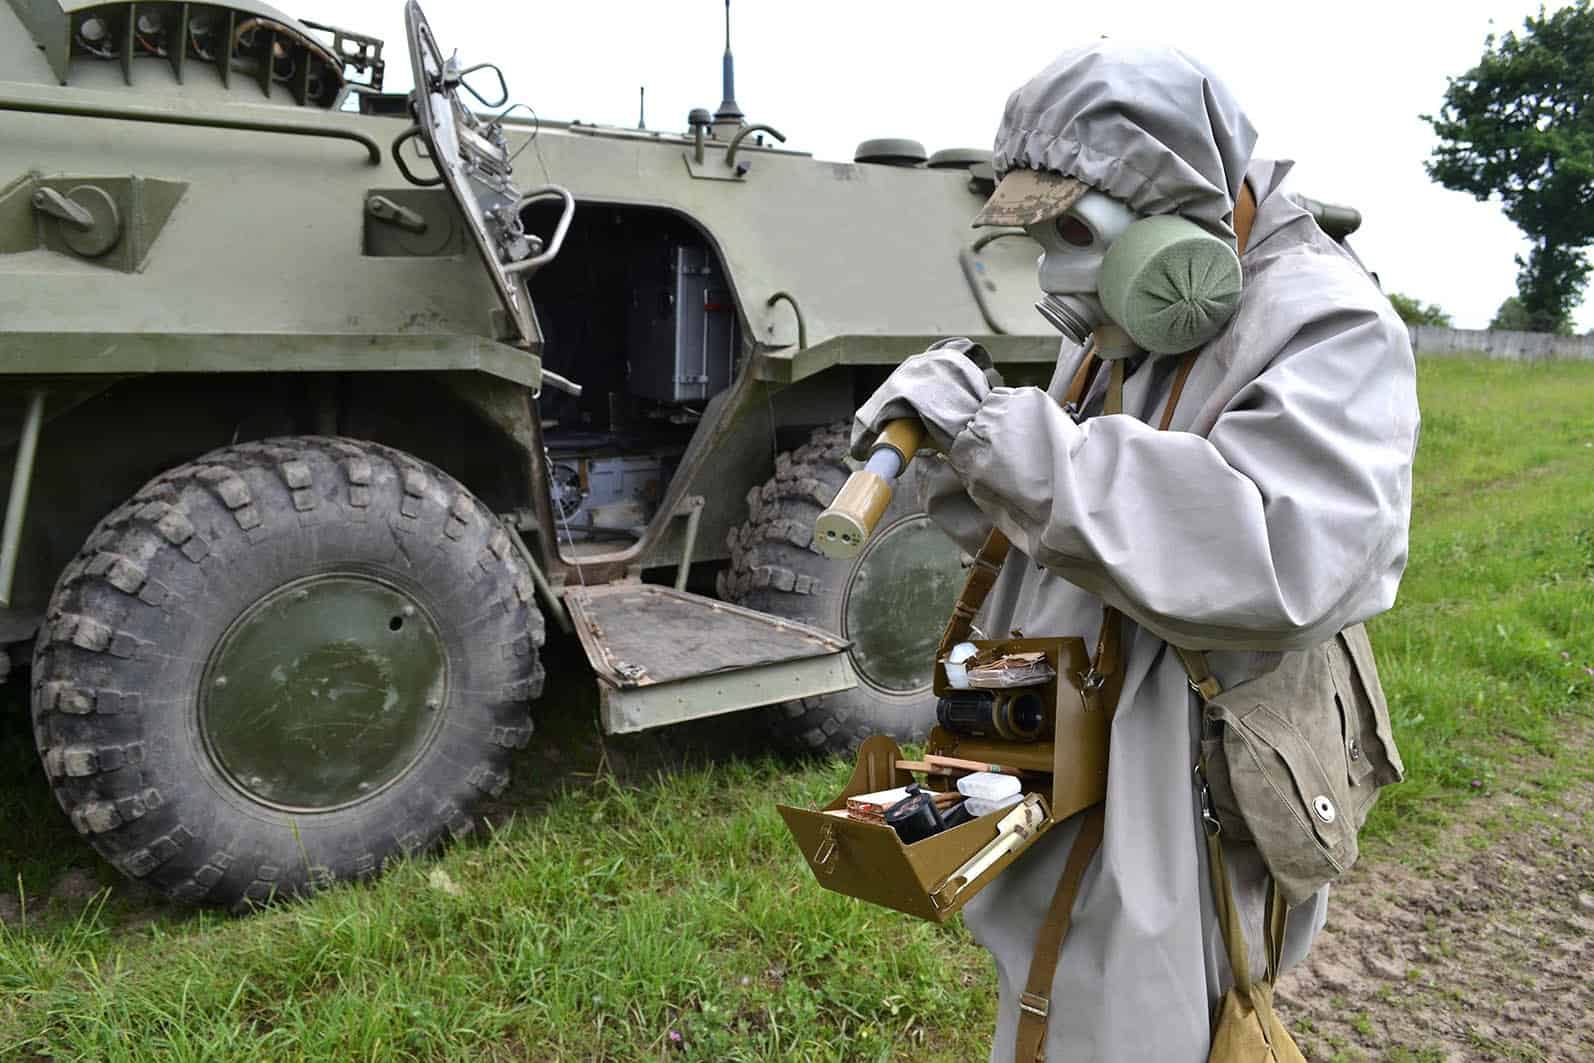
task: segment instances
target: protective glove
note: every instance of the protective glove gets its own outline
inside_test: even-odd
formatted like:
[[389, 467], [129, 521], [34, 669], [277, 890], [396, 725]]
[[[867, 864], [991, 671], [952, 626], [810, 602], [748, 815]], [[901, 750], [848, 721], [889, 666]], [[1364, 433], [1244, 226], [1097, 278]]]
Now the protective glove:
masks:
[[924, 423], [930, 442], [942, 451], [949, 449], [952, 442], [974, 416], [990, 390], [995, 372], [984, 349], [966, 338], [943, 340], [902, 363], [856, 412], [851, 441], [851, 454], [864, 461], [884, 424], [903, 417], [916, 417]]

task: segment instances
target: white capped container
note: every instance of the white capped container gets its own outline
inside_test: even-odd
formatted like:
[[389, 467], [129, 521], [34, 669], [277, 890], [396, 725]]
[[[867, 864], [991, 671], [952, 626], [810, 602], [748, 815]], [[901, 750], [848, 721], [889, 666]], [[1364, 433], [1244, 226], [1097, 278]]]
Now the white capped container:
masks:
[[954, 646], [945, 659], [944, 666], [948, 683], [952, 688], [962, 690], [970, 687], [967, 673], [966, 662], [977, 654], [977, 647], [971, 642], [963, 642]]
[[1022, 794], [1016, 792], [1006, 797], [994, 800], [971, 797], [966, 798], [964, 804], [969, 814], [974, 818], [978, 818], [999, 810], [1007, 808], [1017, 804], [1023, 799]]
[[1003, 801], [1020, 793], [1020, 781], [1016, 776], [993, 772], [982, 771], [969, 774], [958, 779], [956, 784], [958, 791], [967, 798], [973, 798], [985, 801]]

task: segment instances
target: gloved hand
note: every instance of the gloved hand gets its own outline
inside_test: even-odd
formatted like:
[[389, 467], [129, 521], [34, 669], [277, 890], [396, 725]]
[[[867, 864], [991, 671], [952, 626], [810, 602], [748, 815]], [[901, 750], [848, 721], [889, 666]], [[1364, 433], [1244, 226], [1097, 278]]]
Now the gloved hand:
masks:
[[962, 338], [941, 340], [926, 351], [903, 362], [871, 396], [855, 415], [851, 443], [852, 456], [864, 461], [884, 424], [902, 417], [916, 417], [924, 423], [931, 443], [944, 452], [976, 413], [991, 388], [995, 372], [988, 354], [977, 344]]

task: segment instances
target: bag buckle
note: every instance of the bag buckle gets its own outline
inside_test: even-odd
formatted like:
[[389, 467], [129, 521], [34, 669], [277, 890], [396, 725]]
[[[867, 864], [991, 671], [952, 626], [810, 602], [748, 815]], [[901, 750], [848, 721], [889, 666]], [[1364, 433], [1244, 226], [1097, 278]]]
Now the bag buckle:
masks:
[[1081, 675], [1080, 681], [1082, 691], [1086, 693], [1093, 693], [1100, 690], [1104, 686], [1107, 677], [1093, 667]]
[[1047, 1019], [1049, 1014], [1049, 998], [1040, 995], [1024, 992], [1019, 996], [1019, 1005], [1022, 1010], [1034, 1015], [1043, 1021]]
[[1198, 763], [1194, 768], [1194, 774], [1197, 786], [1203, 825], [1208, 835], [1214, 837], [1220, 836], [1222, 830], [1221, 823], [1216, 817], [1209, 786], [1202, 766]]

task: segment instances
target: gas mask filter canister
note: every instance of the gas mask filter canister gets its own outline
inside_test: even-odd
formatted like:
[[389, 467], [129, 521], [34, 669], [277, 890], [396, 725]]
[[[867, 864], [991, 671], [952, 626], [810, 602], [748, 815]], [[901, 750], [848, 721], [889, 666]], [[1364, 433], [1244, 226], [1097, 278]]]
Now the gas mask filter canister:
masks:
[[1239, 259], [1230, 244], [1188, 220], [1171, 214], [1140, 218], [1120, 202], [1093, 190], [1058, 217], [1026, 227], [1045, 250], [1039, 264], [1039, 283], [1046, 296], [1036, 309], [1066, 336], [1081, 344], [1105, 322], [1119, 326], [1140, 349], [1156, 355], [1185, 353], [1200, 348], [1217, 334], [1235, 312], [1242, 286]]

